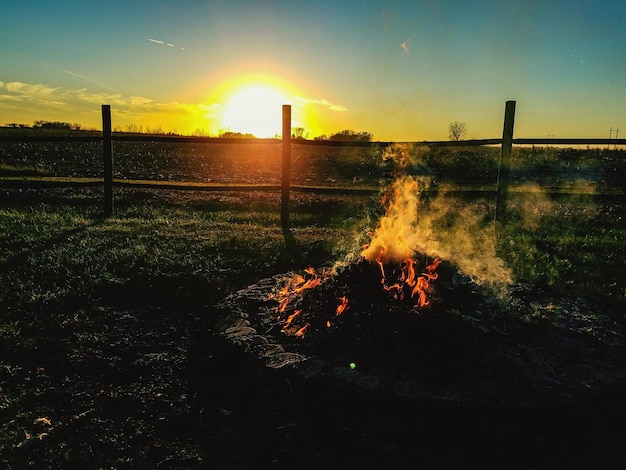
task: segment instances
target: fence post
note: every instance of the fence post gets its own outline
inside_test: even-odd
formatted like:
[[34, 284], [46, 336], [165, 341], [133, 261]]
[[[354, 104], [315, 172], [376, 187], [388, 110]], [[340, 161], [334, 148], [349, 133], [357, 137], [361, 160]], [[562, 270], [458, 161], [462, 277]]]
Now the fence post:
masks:
[[495, 217], [496, 223], [504, 224], [506, 220], [506, 216], [511, 156], [513, 140], [514, 124], [516, 101], [506, 101], [505, 114], [502, 139], [497, 182]]
[[282, 169], [281, 192], [281, 226], [283, 231], [289, 231], [289, 208], [290, 188], [291, 166], [291, 105], [283, 105], [282, 110]]
[[104, 213], [105, 217], [111, 217], [113, 214], [113, 169], [111, 127], [111, 112], [110, 105], [102, 105], [102, 117], [103, 139], [104, 174]]

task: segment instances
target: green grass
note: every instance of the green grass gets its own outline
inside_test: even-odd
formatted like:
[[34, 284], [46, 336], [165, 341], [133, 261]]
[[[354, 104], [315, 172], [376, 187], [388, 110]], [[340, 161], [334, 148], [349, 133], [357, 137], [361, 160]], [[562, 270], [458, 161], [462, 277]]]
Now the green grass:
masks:
[[343, 225], [345, 208], [334, 211], [334, 217], [329, 217], [330, 209], [317, 217], [310, 212], [311, 205], [294, 210], [292, 225], [294, 235], [299, 244], [296, 250], [285, 247], [275, 196], [247, 201], [245, 195], [198, 195], [180, 198], [176, 195], [156, 196], [149, 192], [125, 192], [116, 198], [116, 216], [109, 219], [101, 219], [98, 192], [49, 190], [42, 203], [41, 192], [13, 192], [20, 198], [15, 206], [0, 208], [0, 262], [3, 266], [0, 285], [0, 307], [9, 321], [21, 321], [40, 312], [66, 314], [97, 301], [97, 290], [115, 281], [142, 287], [157, 280], [195, 278], [197, 282], [222, 283], [226, 290], [242, 286], [266, 274], [288, 269], [305, 267], [306, 263], [328, 263], [342, 254], [335, 252], [352, 228]]
[[613, 301], [624, 301], [624, 287], [626, 287], [626, 275], [624, 271], [626, 229], [623, 222], [624, 208], [622, 204], [581, 202], [567, 203], [552, 203], [544, 209], [550, 213], [539, 216], [530, 224], [518, 219], [507, 231], [509, 242], [502, 244], [502, 256], [513, 267], [517, 280], [529, 282], [539, 282], [573, 295]]
[[[277, 195], [268, 193], [212, 194], [125, 190], [116, 195], [114, 218], [101, 219], [99, 193], [95, 190], [12, 191], [17, 198], [11, 204], [5, 199], [0, 210], [0, 262], [3, 268], [0, 277], [0, 306], [8, 322], [20, 321], [40, 312], [69, 313], [97, 301], [98, 290], [114, 281], [143, 287], [156, 280], [194, 278], [197, 283], [220, 283], [225, 291], [243, 286], [269, 274], [316, 265], [329, 264], [341, 258], [365, 240], [364, 233], [374, 226], [378, 209], [374, 198], [339, 196], [294, 196], [291, 214], [291, 228], [297, 244], [296, 248], [286, 246], [280, 227]], [[559, 289], [570, 290], [578, 295], [602, 295], [611, 299], [624, 300], [623, 241], [626, 235], [623, 220], [623, 207], [615, 204], [546, 202], [527, 215], [528, 208], [521, 202], [512, 205], [518, 216], [508, 228], [506, 240], [501, 243], [499, 251], [512, 270], [516, 280], [527, 282], [541, 281]], [[450, 200], [446, 203], [448, 211], [438, 223], [452, 226], [460, 224], [472, 207], [489, 225], [489, 202]]]

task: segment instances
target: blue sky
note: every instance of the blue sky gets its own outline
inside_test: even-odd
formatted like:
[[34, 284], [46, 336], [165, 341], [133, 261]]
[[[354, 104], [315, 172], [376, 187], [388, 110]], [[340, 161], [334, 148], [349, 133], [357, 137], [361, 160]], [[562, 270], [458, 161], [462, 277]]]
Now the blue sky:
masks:
[[295, 123], [306, 128], [311, 136], [347, 129], [372, 132], [377, 140], [414, 140], [447, 139], [447, 125], [454, 120], [467, 123], [467, 138], [495, 138], [501, 134], [505, 100], [517, 100], [516, 137], [607, 137], [609, 127], [626, 129], [626, 3], [622, 1], [363, 1], [359, 2], [243, 1], [4, 1], [0, 18], [0, 124], [12, 122], [29, 123], [37, 119], [77, 122], [87, 127], [99, 127], [100, 104], [112, 105], [114, 126], [140, 125], [188, 133], [200, 128], [215, 135], [222, 124], [218, 116], [228, 105], [228, 95], [221, 92], [242, 76], [268, 77], [294, 107]]

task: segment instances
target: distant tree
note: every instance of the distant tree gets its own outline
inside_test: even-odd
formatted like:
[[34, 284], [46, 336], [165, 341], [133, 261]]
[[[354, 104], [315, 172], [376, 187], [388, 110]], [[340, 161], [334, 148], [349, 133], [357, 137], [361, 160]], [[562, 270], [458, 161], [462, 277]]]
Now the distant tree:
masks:
[[165, 133], [160, 125], [157, 125], [157, 126], [153, 128], [147, 127], [146, 129], [146, 133], [152, 135], [164, 135]]
[[219, 137], [228, 138], [255, 138], [255, 136], [249, 133], [245, 133], [228, 131], [223, 131], [219, 133]]
[[60, 130], [78, 130], [74, 127], [77, 126], [79, 130], [81, 126], [76, 124], [74, 125], [69, 123], [56, 121], [54, 122], [42, 120], [38, 120], [34, 122], [33, 128], [43, 129]]
[[450, 123], [448, 131], [448, 135], [450, 140], [455, 141], [459, 141], [463, 139], [466, 133], [466, 123], [455, 121]]
[[292, 138], [295, 139], [306, 139], [305, 129], [302, 127], [295, 127], [293, 128], [292, 129]]
[[374, 134], [367, 132], [357, 132], [350, 130], [344, 130], [328, 136], [324, 135], [315, 138], [315, 140], [322, 140], [345, 141], [355, 141], [368, 142], [372, 140]]

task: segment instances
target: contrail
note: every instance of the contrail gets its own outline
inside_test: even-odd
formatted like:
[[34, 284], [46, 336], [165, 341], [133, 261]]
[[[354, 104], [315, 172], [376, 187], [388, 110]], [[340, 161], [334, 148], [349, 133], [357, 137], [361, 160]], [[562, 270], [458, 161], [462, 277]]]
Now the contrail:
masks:
[[[178, 47], [175, 45], [170, 43], [166, 43], [163, 41], [151, 38], [148, 38], [148, 41], [158, 44], [164, 45], [174, 48]], [[180, 50], [184, 50], [184, 47], [179, 47]]]
[[75, 73], [68, 70], [57, 67], [53, 67], [57, 70], [65, 73], [69, 75], [89, 82], [97, 85], [110, 91], [115, 91], [114, 89], [107, 85], [98, 81], [82, 75], [78, 74]]

